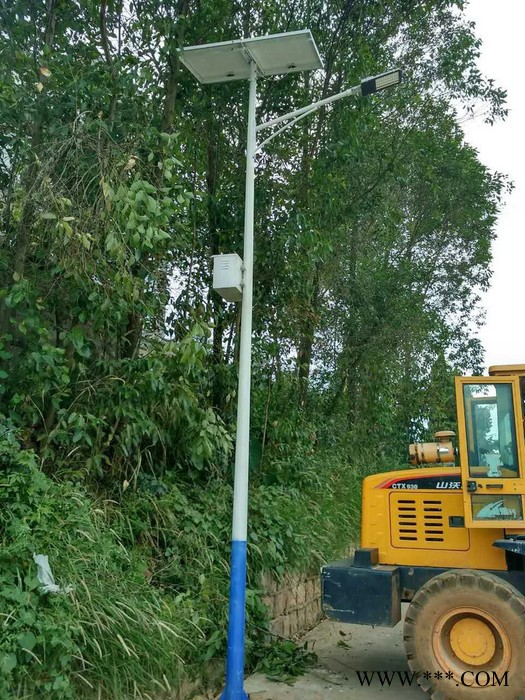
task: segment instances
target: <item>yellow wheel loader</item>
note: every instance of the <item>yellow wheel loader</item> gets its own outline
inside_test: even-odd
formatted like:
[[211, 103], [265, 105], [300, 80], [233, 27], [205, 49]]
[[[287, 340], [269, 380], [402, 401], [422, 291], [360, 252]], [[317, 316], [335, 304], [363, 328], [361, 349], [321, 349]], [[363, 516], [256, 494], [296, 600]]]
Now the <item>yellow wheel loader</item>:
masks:
[[324, 565], [321, 575], [323, 608], [328, 617], [343, 622], [394, 627], [401, 619], [401, 602], [409, 603], [404, 620], [403, 637], [409, 665], [422, 688], [435, 700], [525, 700], [525, 365], [491, 366], [488, 377], [456, 377], [456, 390], [459, 451], [452, 444], [453, 433], [445, 431], [435, 434], [435, 442], [410, 445], [410, 459], [415, 468], [370, 476], [363, 481], [361, 545], [352, 558]]

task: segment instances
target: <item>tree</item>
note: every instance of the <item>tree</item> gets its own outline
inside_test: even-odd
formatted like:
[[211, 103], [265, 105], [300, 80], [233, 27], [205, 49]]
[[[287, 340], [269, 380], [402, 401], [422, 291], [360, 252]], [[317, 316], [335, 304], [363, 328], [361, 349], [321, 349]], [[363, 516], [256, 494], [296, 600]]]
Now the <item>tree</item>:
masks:
[[506, 184], [502, 175], [489, 173], [464, 143], [454, 105], [485, 109], [488, 121], [504, 116], [504, 93], [477, 72], [475, 61], [480, 45], [455, 0], [374, 3], [369, 0], [293, 3], [243, 2], [225, 11], [224, 3], [154, 0], [28, 4], [22, 0], [2, 5], [1, 58], [4, 65], [0, 180], [2, 213], [0, 317], [5, 374], [1, 408], [12, 415], [51, 468], [80, 466], [104, 476], [108, 469], [133, 475], [148, 462], [153, 470], [182, 465], [184, 474], [225, 467], [234, 408], [239, 313], [211, 292], [209, 255], [221, 252], [241, 252], [246, 91], [240, 82], [201, 87], [180, 65], [177, 48], [188, 44], [311, 27], [325, 58], [325, 73], [261, 80], [260, 121], [322, 97], [397, 63], [406, 68], [406, 83], [400, 89], [364, 100], [345, 101], [306, 120], [265, 149], [258, 164], [254, 336], [255, 435], [270, 457], [287, 439], [271, 425], [287, 419], [290, 452], [313, 431], [292, 428], [327, 418], [343, 435], [366, 436], [385, 454], [397, 434], [419, 435], [441, 410], [440, 401], [424, 406], [435, 368], [439, 377], [479, 365], [480, 351], [465, 328], [480, 321], [478, 291], [488, 285], [494, 222]]

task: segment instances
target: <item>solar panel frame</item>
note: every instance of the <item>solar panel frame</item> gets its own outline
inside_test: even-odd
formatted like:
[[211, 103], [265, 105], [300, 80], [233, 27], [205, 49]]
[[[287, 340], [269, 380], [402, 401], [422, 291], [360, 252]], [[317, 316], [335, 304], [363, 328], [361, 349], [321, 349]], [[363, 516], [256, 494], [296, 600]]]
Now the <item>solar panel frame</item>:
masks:
[[323, 65], [316, 44], [309, 29], [251, 38], [186, 47], [179, 50], [180, 60], [200, 82], [205, 84], [245, 79], [249, 78], [249, 63], [254, 60], [259, 76], [265, 76], [320, 69]]

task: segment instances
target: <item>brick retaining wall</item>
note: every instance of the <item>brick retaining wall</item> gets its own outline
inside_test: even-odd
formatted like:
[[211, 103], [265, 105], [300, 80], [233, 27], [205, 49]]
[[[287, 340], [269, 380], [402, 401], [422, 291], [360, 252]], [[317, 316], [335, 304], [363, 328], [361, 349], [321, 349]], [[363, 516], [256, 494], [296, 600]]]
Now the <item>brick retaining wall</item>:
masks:
[[264, 594], [263, 600], [269, 611], [271, 622], [270, 630], [272, 634], [285, 638], [291, 638], [303, 633], [315, 627], [322, 617], [320, 577], [318, 572], [314, 573], [308, 573], [287, 575], [279, 583], [267, 575], [263, 576], [262, 583]]

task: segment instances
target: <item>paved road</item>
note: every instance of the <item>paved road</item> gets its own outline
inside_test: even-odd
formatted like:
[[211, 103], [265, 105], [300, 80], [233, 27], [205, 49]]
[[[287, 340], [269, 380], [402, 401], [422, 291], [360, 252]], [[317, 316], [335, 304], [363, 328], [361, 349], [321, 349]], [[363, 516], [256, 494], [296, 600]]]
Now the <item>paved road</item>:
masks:
[[[372, 676], [371, 671], [392, 672], [407, 672], [410, 679], [403, 648], [401, 623], [393, 629], [341, 624], [325, 621], [304, 637], [318, 655], [318, 666], [296, 681], [293, 687], [285, 684], [272, 682], [258, 674], [247, 680], [245, 687], [250, 696], [250, 700], [325, 700], [329, 698], [340, 700], [371, 700], [375, 698], [383, 700], [398, 700], [402, 696], [404, 700], [428, 700], [428, 696], [420, 690], [414, 681], [412, 686], [402, 685], [399, 676], [389, 674], [391, 685], [383, 678], [384, 686], [376, 673]], [[362, 675], [362, 671], [369, 671], [370, 687]], [[360, 683], [357, 671], [361, 672], [364, 686]]]

